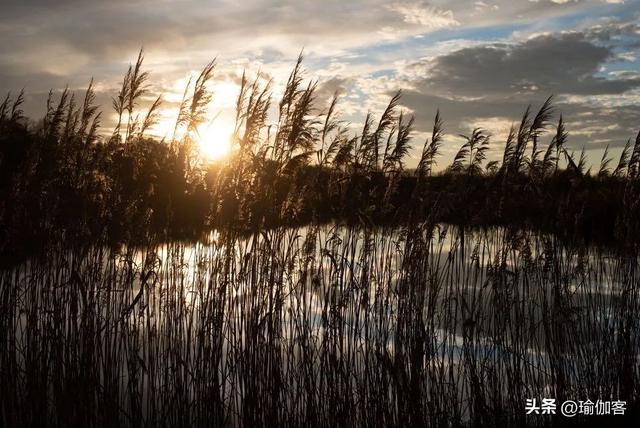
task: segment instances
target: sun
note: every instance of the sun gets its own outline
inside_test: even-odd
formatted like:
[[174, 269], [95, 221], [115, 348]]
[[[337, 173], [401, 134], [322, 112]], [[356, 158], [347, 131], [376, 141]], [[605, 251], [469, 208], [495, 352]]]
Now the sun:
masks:
[[201, 155], [208, 160], [218, 160], [228, 155], [231, 149], [231, 141], [234, 129], [231, 123], [220, 118], [217, 118], [199, 128], [198, 133], [199, 137], [198, 144]]

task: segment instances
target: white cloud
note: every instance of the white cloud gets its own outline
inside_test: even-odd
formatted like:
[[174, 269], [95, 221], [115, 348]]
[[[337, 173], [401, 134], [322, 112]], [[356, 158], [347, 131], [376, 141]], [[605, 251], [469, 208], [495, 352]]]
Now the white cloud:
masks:
[[399, 14], [403, 17], [404, 22], [419, 25], [428, 30], [433, 30], [461, 25], [454, 17], [453, 11], [449, 10], [445, 10], [435, 7], [423, 2], [397, 2], [390, 5], [389, 9]]

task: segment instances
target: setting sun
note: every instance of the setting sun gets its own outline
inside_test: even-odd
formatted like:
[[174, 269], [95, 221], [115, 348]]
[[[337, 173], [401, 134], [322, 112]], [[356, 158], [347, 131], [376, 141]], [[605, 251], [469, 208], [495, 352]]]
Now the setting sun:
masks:
[[459, 427], [640, 426], [640, 0], [172, 0], [98, 1], [0, 0], [0, 427], [326, 426]]
[[209, 123], [202, 126], [199, 130], [199, 139], [198, 143], [199, 149], [204, 158], [211, 160], [216, 160], [226, 156], [229, 152], [231, 148], [231, 140], [233, 132], [233, 125], [229, 122], [225, 121], [218, 117]]

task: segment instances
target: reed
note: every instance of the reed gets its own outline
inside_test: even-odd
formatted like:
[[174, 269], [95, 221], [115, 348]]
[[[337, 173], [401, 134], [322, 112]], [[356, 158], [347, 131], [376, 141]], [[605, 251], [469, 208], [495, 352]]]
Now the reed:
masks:
[[410, 229], [367, 229], [324, 226], [274, 230], [241, 237], [230, 233], [212, 234], [206, 243], [170, 243], [112, 249], [96, 246], [79, 253], [61, 250], [3, 272], [0, 277], [2, 310], [2, 419], [9, 426], [55, 425], [166, 426], [302, 424], [327, 426], [376, 421], [391, 426], [549, 425], [552, 418], [524, 418], [524, 399], [535, 397], [627, 399], [629, 412], [637, 412], [638, 399], [636, 362], [639, 308], [637, 258], [616, 256], [595, 248], [570, 248], [552, 236], [495, 228], [471, 232], [448, 226], [418, 224]]
[[[150, 73], [144, 68], [144, 55], [141, 50], [134, 65], [130, 65], [112, 105], [118, 119], [112, 132], [100, 129], [101, 116], [91, 81], [78, 106], [75, 93], [66, 89], [57, 96], [51, 91], [45, 116], [36, 127], [28, 124], [20, 108], [25, 96], [6, 97], [0, 106], [3, 174], [0, 191], [5, 202], [0, 209], [6, 244], [1, 252], [11, 253], [23, 236], [35, 235], [37, 242], [59, 239], [60, 233], [84, 240], [107, 237], [122, 242], [162, 235], [167, 238], [194, 237], [215, 226], [254, 230], [260, 227], [303, 223], [313, 219], [375, 222], [427, 218], [436, 210], [434, 201], [440, 201], [437, 211], [444, 222], [460, 222], [455, 207], [458, 198], [472, 198], [479, 214], [465, 215], [463, 219], [485, 225], [513, 223], [509, 205], [535, 204], [535, 211], [555, 211], [553, 217], [588, 217], [597, 211], [588, 207], [591, 198], [603, 193], [616, 205], [603, 217], [586, 218], [584, 222], [607, 225], [599, 234], [609, 239], [634, 236], [620, 230], [639, 227], [633, 216], [622, 207], [636, 207], [640, 138], [629, 141], [611, 174], [607, 150], [596, 175], [587, 170], [586, 151], [579, 158], [567, 149], [568, 136], [561, 116], [546, 148], [543, 142], [554, 112], [551, 96], [534, 115], [528, 106], [517, 126], [513, 126], [505, 144], [502, 159], [487, 159], [491, 145], [488, 131], [476, 128], [460, 148], [452, 163], [436, 172], [445, 133], [441, 112], [436, 113], [431, 137], [425, 141], [415, 170], [407, 169], [408, 158], [413, 150], [414, 119], [401, 110], [401, 92], [396, 92], [378, 118], [370, 111], [359, 133], [339, 118], [339, 98], [335, 95], [327, 107], [316, 103], [317, 82], [306, 82], [300, 54], [286, 84], [275, 124], [270, 124], [271, 84], [258, 75], [251, 81], [244, 72], [236, 104], [236, 119], [232, 150], [224, 166], [206, 164], [197, 153], [198, 129], [205, 119], [213, 96], [209, 85], [215, 78], [215, 60], [207, 64], [195, 80], [187, 83], [168, 145], [148, 135], [158, 119], [162, 93], [147, 106], [142, 106], [142, 97], [148, 94]], [[556, 195], [556, 187], [571, 187], [556, 205], [549, 202], [547, 196]], [[81, 212], [65, 213], [72, 200], [81, 202]], [[549, 228], [533, 216], [525, 219], [528, 226]], [[410, 195], [423, 201], [416, 205], [405, 204]], [[558, 224], [557, 230], [573, 229], [572, 224]], [[500, 209], [487, 215], [497, 199]], [[559, 211], [572, 210], [563, 216]]]
[[[193, 150], [198, 128], [208, 113], [216, 62], [208, 63], [195, 81], [187, 84], [172, 135], [163, 142], [149, 136], [163, 97], [143, 107], [148, 78], [142, 51], [126, 73], [113, 105], [118, 121], [112, 132], [102, 132], [92, 83], [82, 96], [67, 90], [49, 96], [46, 116], [35, 127], [27, 123], [21, 110], [23, 95], [7, 96], [0, 106], [0, 255], [0, 420], [3, 426], [226, 426], [382, 424], [392, 426], [549, 426], [562, 423], [555, 417], [525, 418], [526, 398], [626, 400], [630, 420], [639, 417], [638, 369], [639, 323], [638, 267], [640, 135], [628, 143], [613, 171], [608, 151], [592, 176], [584, 149], [579, 158], [567, 147], [568, 137], [562, 117], [549, 135], [554, 108], [550, 97], [534, 115], [529, 107], [508, 135], [501, 160], [489, 160], [490, 132], [477, 128], [467, 137], [451, 165], [436, 172], [444, 140], [444, 123], [439, 111], [414, 171], [406, 167], [414, 136], [414, 119], [403, 111], [399, 91], [382, 112], [370, 112], [358, 132], [340, 120], [338, 96], [326, 106], [316, 105], [317, 81], [306, 82], [300, 55], [278, 104], [271, 99], [271, 82], [242, 75], [231, 153], [225, 165], [205, 165]], [[271, 105], [277, 105], [276, 124], [268, 125]]]

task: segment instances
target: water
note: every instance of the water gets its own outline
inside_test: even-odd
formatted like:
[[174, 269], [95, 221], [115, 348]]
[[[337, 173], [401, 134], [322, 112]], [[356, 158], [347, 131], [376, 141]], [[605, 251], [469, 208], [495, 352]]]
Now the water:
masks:
[[[500, 227], [466, 232], [444, 224], [433, 227], [364, 229], [328, 226], [269, 231], [246, 237], [217, 231], [198, 243], [165, 243], [141, 248], [123, 247], [116, 250], [97, 246], [82, 251], [56, 250], [45, 260], [33, 260], [1, 275], [5, 350], [2, 354], [3, 373], [16, 373], [14, 381], [3, 380], [5, 403], [24, 410], [37, 406], [53, 419], [72, 408], [81, 422], [110, 421], [127, 424], [197, 424], [204, 420], [233, 425], [277, 423], [367, 423], [373, 419], [388, 424], [544, 423], [545, 418], [523, 420], [525, 398], [637, 399], [639, 313], [637, 257], [624, 256], [596, 247], [570, 247], [549, 236], [527, 231], [510, 232]], [[15, 420], [31, 422], [29, 412]]]

